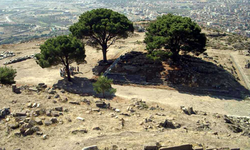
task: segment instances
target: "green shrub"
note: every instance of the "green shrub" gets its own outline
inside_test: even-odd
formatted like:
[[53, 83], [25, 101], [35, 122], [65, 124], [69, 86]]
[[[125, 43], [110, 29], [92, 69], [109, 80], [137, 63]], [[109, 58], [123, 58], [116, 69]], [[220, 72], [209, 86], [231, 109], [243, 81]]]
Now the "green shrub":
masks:
[[173, 53], [172, 55], [172, 52], [165, 51], [161, 50], [156, 50], [154, 51], [150, 52], [152, 53], [147, 54], [147, 58], [148, 58], [155, 61], [164, 61], [171, 57], [172, 57]]
[[11, 68], [4, 67], [0, 67], [0, 83], [3, 84], [11, 84], [15, 83], [14, 79], [16, 75], [16, 70]]
[[102, 75], [97, 79], [96, 83], [93, 84], [94, 90], [97, 94], [103, 93], [102, 94], [104, 98], [105, 96], [105, 92], [107, 92], [111, 94], [114, 94], [116, 91], [116, 89], [112, 88], [111, 85], [113, 81], [112, 79], [108, 79], [108, 78]]

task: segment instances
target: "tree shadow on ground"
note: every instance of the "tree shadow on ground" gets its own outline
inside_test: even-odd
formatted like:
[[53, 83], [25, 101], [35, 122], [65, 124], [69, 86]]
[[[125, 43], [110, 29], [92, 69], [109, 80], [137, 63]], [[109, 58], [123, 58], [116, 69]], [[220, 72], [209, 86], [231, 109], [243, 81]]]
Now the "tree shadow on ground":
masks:
[[195, 57], [186, 55], [180, 57], [180, 61], [177, 63], [176, 67], [180, 69], [176, 70], [172, 70], [168, 71], [168, 75], [166, 75], [166, 81], [172, 81], [167, 83], [169, 86], [181, 92], [198, 95], [196, 94], [207, 95], [215, 98], [226, 99], [230, 99], [233, 97], [238, 99], [235, 100], [241, 100], [245, 99], [245, 97], [249, 95], [249, 90], [239, 83], [236, 78], [221, 65], [217, 65], [211, 62], [206, 61], [200, 58]]
[[[61, 80], [60, 80], [55, 84], [52, 86], [59, 89], [62, 89], [70, 93], [78, 94], [82, 96], [92, 96], [102, 98], [102, 94], [98, 94], [94, 91], [93, 86], [92, 84], [96, 81], [95, 80], [82, 77], [75, 77], [77, 76], [73, 77], [71, 82], [70, 82], [65, 78]], [[105, 99], [111, 99], [116, 95], [111, 95], [107, 93], [105, 93]]]
[[196, 95], [204, 95], [216, 98], [223, 99], [229, 99], [236, 98], [236, 100], [242, 100], [249, 95], [249, 90], [247, 89], [238, 82], [233, 75], [226, 70], [221, 66], [215, 64], [211, 62], [208, 62], [199, 58], [186, 55], [180, 57], [179, 63], [175, 63], [170, 60], [163, 62], [154, 62], [146, 57], [146, 53], [136, 52], [131, 52], [124, 55], [114, 68], [107, 76], [115, 81], [113, 83], [122, 84], [128, 84], [151, 85], [157, 85], [174, 88], [176, 90], [182, 93], [186, 93]]

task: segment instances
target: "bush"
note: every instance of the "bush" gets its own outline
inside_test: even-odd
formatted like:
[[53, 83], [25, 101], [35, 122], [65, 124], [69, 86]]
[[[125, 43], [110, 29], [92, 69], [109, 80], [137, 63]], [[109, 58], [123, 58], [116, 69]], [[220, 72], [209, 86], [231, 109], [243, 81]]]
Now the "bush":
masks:
[[4, 67], [0, 67], [0, 83], [3, 84], [11, 84], [15, 83], [14, 79], [16, 75], [16, 70], [11, 68]]
[[113, 81], [112, 79], [108, 79], [108, 78], [102, 75], [101, 75], [96, 82], [96, 83], [93, 84], [94, 90], [97, 94], [103, 93], [102, 94], [104, 98], [105, 96], [105, 92], [107, 92], [111, 94], [114, 94], [116, 91], [116, 89], [112, 88], [111, 85]]
[[172, 52], [165, 51], [161, 50], [156, 50], [154, 51], [150, 52], [152, 53], [147, 54], [147, 58], [148, 58], [155, 61], [164, 61], [171, 57], [172, 57], [173, 53], [172, 55]]

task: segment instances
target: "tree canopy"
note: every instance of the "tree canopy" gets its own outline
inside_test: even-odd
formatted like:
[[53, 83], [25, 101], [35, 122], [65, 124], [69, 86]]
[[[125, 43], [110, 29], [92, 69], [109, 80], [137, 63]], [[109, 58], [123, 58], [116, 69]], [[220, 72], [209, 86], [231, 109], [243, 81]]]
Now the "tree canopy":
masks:
[[10, 68], [6, 67], [0, 67], [0, 84], [11, 84], [15, 83], [14, 79], [16, 75], [16, 73], [17, 73], [15, 69]]
[[146, 36], [144, 42], [145, 42], [147, 46], [146, 47], [149, 52], [151, 52], [155, 50], [163, 50], [161, 49], [170, 50], [172, 53], [174, 58], [178, 57], [180, 51], [191, 52], [195, 54], [199, 54], [205, 51], [204, 46], [205, 48], [206, 42], [206, 38], [205, 34], [201, 33], [201, 29], [198, 24], [197, 24], [187, 17], [176, 16], [171, 14], [167, 14], [157, 18], [156, 21], [152, 22], [147, 29]]
[[64, 65], [66, 69], [67, 75], [69, 82], [71, 79], [69, 69], [69, 65], [73, 62], [75, 62], [79, 64], [85, 62], [85, 56], [86, 58], [84, 46], [80, 40], [75, 37], [71, 35], [68, 36], [66, 35], [63, 36], [59, 36], [55, 38], [48, 39], [44, 44], [40, 46], [41, 53], [36, 55], [37, 61], [38, 64], [43, 68], [54, 66], [60, 64]]
[[120, 38], [127, 38], [128, 36], [128, 32], [132, 32], [134, 31], [133, 24], [126, 16], [113, 11], [109, 9], [99, 8], [101, 9], [95, 9], [86, 12], [81, 15], [78, 22], [71, 26], [70, 29], [73, 35], [81, 39], [84, 38], [89, 38], [94, 41], [97, 45], [101, 46], [103, 54], [103, 61], [107, 63], [107, 55], [106, 57], [107, 50], [115, 41], [116, 40]]

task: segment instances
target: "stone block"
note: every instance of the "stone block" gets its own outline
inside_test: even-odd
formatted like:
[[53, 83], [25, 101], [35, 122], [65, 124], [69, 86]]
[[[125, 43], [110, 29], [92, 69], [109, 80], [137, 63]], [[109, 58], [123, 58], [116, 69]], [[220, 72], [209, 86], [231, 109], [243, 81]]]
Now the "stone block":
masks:
[[39, 118], [35, 118], [35, 120], [36, 124], [41, 125], [43, 124], [42, 120]]
[[55, 110], [58, 111], [63, 111], [63, 107], [55, 107]]
[[171, 147], [163, 147], [158, 150], [193, 150], [192, 145], [188, 144], [186, 145], [177, 146]]
[[96, 145], [92, 145], [94, 146], [85, 147], [81, 150], [98, 150], [98, 147]]
[[79, 102], [71, 101], [68, 103], [76, 105], [80, 105], [80, 103]]

